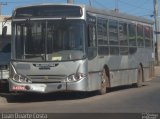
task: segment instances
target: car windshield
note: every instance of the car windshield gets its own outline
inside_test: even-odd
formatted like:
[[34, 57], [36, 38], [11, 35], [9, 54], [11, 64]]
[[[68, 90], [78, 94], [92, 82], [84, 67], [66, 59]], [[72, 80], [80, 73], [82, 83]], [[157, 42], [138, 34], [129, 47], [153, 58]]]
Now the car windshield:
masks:
[[85, 53], [85, 26], [85, 22], [81, 20], [65, 20], [61, 19], [63, 20], [54, 20], [40, 21], [36, 21], [16, 22], [15, 25], [16, 29], [15, 34], [15, 58], [21, 60], [42, 61], [55, 61], [74, 60], [81, 59], [84, 57]]

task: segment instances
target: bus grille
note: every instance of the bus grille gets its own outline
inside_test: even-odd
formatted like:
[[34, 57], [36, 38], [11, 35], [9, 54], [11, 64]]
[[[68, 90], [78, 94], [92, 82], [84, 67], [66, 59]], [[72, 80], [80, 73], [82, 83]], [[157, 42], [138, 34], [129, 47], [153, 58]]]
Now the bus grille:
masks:
[[34, 83], [58, 83], [65, 82], [67, 78], [67, 76], [65, 75], [30, 75], [27, 77], [31, 78], [33, 84]]

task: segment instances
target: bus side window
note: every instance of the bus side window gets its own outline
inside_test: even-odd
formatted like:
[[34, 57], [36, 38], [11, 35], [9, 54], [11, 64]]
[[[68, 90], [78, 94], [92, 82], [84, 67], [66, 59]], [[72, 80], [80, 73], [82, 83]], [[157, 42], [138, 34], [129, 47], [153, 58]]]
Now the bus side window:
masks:
[[138, 47], [144, 47], [144, 42], [143, 29], [143, 25], [139, 24], [137, 26], [137, 43]]
[[4, 26], [2, 30], [2, 37], [6, 37], [7, 33], [7, 26]]
[[152, 46], [151, 37], [151, 30], [149, 29], [152, 29], [148, 26], [144, 26], [144, 37], [145, 43], [145, 47], [151, 47]]
[[129, 47], [129, 55], [132, 55], [136, 53], [137, 52], [137, 48], [136, 35], [136, 25], [132, 23], [129, 23], [128, 26], [128, 33]]
[[89, 24], [88, 27], [88, 57], [89, 59], [93, 59], [95, 56], [96, 58], [97, 52], [96, 44], [97, 46], [96, 39], [96, 26], [92, 24]]
[[137, 43], [136, 45], [136, 25], [134, 24], [128, 24], [128, 35], [129, 43], [129, 47], [136, 47]]

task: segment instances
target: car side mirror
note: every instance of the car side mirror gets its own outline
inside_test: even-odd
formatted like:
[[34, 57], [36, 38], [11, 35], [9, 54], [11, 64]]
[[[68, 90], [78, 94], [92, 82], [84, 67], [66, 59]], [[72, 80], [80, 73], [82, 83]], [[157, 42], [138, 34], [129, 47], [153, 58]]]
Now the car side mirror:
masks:
[[4, 26], [2, 29], [2, 37], [5, 37], [7, 34], [7, 26]]

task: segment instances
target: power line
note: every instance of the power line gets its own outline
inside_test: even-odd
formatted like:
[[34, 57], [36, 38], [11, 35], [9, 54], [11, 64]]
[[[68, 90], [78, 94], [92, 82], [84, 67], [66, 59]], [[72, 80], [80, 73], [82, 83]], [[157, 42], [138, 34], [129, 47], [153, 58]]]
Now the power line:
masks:
[[[13, 2], [6, 0], [7, 2], [6, 3], [14, 4], [21, 3], [19, 4], [24, 3], [40, 3], [40, 1], [35, 1], [27, 0], [23, 0], [23, 2], [21, 1], [15, 1]], [[57, 0], [60, 1], [65, 1], [63, 0]], [[42, 1], [45, 2], [45, 0]], [[50, 0], [52, 1], [54, 0]]]
[[[145, 9], [143, 8], [144, 6], [145, 5], [149, 2], [143, 2], [137, 6], [135, 10], [135, 8], [133, 9], [127, 10], [127, 12], [131, 12], [136, 10], [139, 9]], [[154, 11], [152, 10], [146, 9], [148, 10], [146, 11]]]
[[[149, 11], [154, 11], [150, 9], [148, 9], [143, 7], [145, 3], [146, 4], [148, 2], [144, 3], [144, 2], [141, 4], [137, 6], [137, 5], [132, 4], [125, 1], [125, 2], [121, 0], [115, 0], [115, 7], [116, 9], [119, 8], [119, 2], [123, 4], [126, 4], [128, 6], [134, 7], [134, 11], [136, 7], [136, 9], [141, 9]], [[104, 8], [108, 8], [103, 4], [101, 3], [97, 0], [93, 0], [97, 3], [96, 4]], [[131, 11], [131, 10], [130, 9], [130, 11]], [[128, 12], [128, 11], [127, 10], [127, 12]]]
[[105, 9], [107, 9], [107, 7], [99, 2], [99, 0], [94, 0], [96, 4], [104, 8]]
[[154, 15], [152, 14], [140, 14], [142, 15], [138, 15], [136, 16], [143, 17], [152, 17]]
[[[140, 7], [136, 5], [131, 4], [125, 1], [125, 2], [121, 0], [119, 0], [120, 2], [129, 6], [139, 9], [148, 10], [146, 11], [151, 11], [151, 9], [148, 9]], [[142, 6], [143, 6], [143, 5], [142, 4]]]
[[115, 10], [118, 11], [119, 11], [119, 0], [115, 0]]
[[89, 0], [89, 5], [92, 6], [92, 4], [91, 0]]
[[1, 15], [1, 10], [3, 5], [7, 5], [7, 2], [0, 2], [0, 17]]

